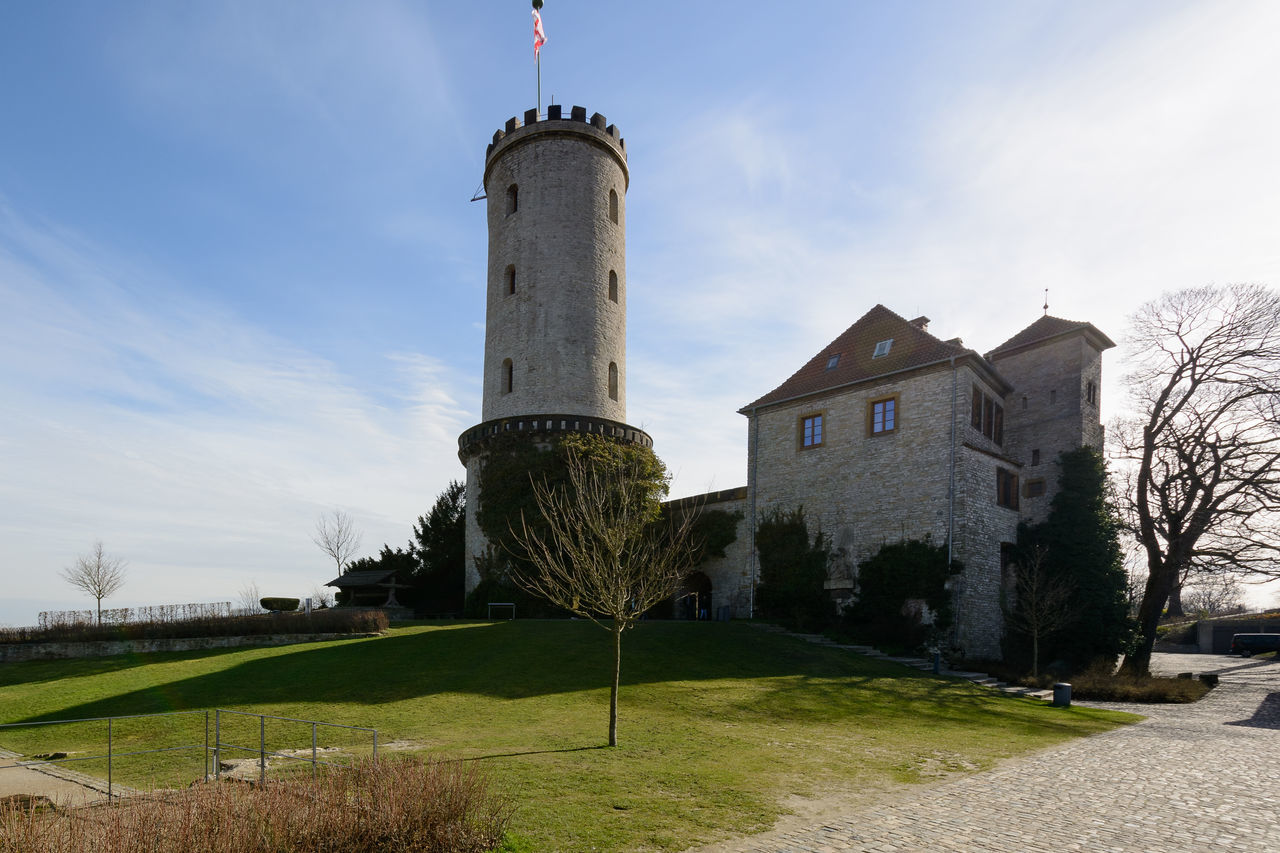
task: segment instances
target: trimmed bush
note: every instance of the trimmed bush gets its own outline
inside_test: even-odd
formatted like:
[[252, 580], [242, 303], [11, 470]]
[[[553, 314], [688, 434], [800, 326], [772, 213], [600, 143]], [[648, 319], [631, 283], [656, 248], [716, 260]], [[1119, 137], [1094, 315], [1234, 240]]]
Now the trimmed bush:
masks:
[[426, 853], [481, 853], [495, 848], [503, 839], [512, 809], [508, 800], [491, 792], [486, 775], [475, 764], [406, 758], [364, 762], [321, 774], [310, 780], [273, 783], [261, 788], [236, 782], [215, 783], [126, 800], [118, 805], [94, 809], [89, 820], [82, 810], [50, 815], [16, 805], [0, 807], [0, 853], [189, 853], [387, 853], [407, 851]]
[[301, 600], [297, 598], [275, 597], [265, 597], [260, 599], [260, 604], [263, 609], [270, 611], [277, 611], [287, 613], [297, 611]]

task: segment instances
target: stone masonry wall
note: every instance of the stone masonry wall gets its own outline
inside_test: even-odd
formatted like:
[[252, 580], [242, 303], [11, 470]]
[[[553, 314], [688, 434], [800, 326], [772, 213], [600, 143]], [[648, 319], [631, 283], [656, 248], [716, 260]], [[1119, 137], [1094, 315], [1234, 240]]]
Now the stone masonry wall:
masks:
[[[916, 537], [942, 544], [947, 539], [953, 406], [956, 431], [956, 556], [966, 563], [965, 575], [957, 585], [957, 607], [971, 611], [970, 627], [960, 640], [975, 653], [998, 655], [1001, 625], [999, 609], [1000, 541], [1008, 540], [1016, 529], [1017, 512], [996, 506], [996, 464], [1016, 468], [999, 447], [969, 426], [971, 391], [975, 383], [990, 393], [990, 386], [966, 364], [959, 364], [954, 375], [947, 365], [772, 408], [757, 414], [751, 426], [749, 472], [754, 472], [757, 520], [773, 509], [789, 510], [802, 505], [811, 525], [831, 534], [837, 557], [827, 584], [837, 601], [849, 599], [856, 581], [856, 564], [875, 553], [883, 544]], [[871, 435], [867, 424], [869, 403], [896, 394], [897, 426], [891, 434]], [[820, 411], [824, 419], [824, 443], [818, 448], [801, 448], [798, 434], [800, 419]]]
[[[494, 147], [485, 175], [489, 240], [483, 420], [539, 412], [561, 412], [625, 420], [626, 344], [625, 196], [629, 177], [616, 140], [589, 124], [564, 120], [544, 121], [515, 130]], [[609, 364], [617, 365], [616, 399], [610, 398]], [[517, 187], [517, 210], [508, 212], [508, 188]], [[617, 300], [610, 299], [610, 272], [617, 276]], [[617, 222], [611, 217], [610, 192], [617, 194]], [[512, 364], [511, 388], [507, 391], [505, 362]]]
[[[1101, 353], [1081, 335], [1072, 335], [996, 358], [994, 365], [1016, 388], [1006, 399], [1006, 450], [1025, 465], [1022, 472], [1023, 514], [1030, 521], [1037, 523], [1046, 519], [1057, 485], [1059, 454], [1086, 445], [1103, 449], [1103, 432], [1100, 421]], [[1028, 483], [1042, 479], [1046, 489], [1041, 497], [1028, 496]], [[1093, 404], [1087, 400], [1088, 383], [1093, 383], [1095, 396]]]
[[955, 636], [957, 644], [970, 656], [1001, 658], [1000, 642], [1003, 633], [1001, 543], [1015, 543], [1020, 511], [1000, 506], [997, 501], [997, 468], [1016, 470], [1016, 466], [1003, 453], [967, 444], [962, 447], [957, 460], [957, 506], [953, 557], [964, 563], [964, 569], [953, 589], [956, 612]]
[[736, 529], [737, 537], [725, 550], [725, 556], [710, 559], [695, 569], [707, 575], [712, 584], [712, 601], [711, 614], [715, 617], [721, 607], [727, 606], [731, 608], [733, 618], [748, 618], [751, 613], [752, 602], [751, 551], [751, 529], [747, 520], [747, 497], [743, 496], [730, 499], [704, 503], [703, 509], [742, 513]]

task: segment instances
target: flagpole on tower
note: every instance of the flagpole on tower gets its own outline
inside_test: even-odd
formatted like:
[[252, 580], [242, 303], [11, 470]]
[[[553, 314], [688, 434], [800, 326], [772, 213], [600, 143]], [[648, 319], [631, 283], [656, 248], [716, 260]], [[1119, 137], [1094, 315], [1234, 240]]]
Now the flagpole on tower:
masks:
[[543, 7], [543, 0], [532, 0], [534, 27], [534, 44], [537, 81], [537, 110], [539, 117], [541, 114], [540, 49], [547, 41], [539, 10]]

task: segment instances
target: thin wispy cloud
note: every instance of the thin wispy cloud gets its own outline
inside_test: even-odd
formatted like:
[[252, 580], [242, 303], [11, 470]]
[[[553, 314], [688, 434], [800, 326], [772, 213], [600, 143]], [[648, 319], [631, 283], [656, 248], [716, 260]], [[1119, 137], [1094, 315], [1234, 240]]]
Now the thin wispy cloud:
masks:
[[[125, 589], [130, 602], [225, 598], [251, 576], [280, 594], [302, 594], [329, 571], [308, 536], [318, 511], [341, 505], [364, 523], [366, 549], [399, 543], [449, 479], [462, 477], [455, 437], [479, 418], [486, 264], [484, 204], [470, 204], [493, 129], [535, 103], [529, 12], [496, 4], [312, 3], [303, 8], [228, 0], [188, 7], [125, 0], [109, 6], [71, 0], [56, 7], [14, 3], [0, 11], [0, 95], [15, 133], [0, 134], [0, 572], [17, 594], [0, 603], [0, 621], [32, 621], [36, 609], [73, 602], [55, 572], [97, 537], [130, 561], [145, 584]], [[1266, 0], [1233, 2], [808, 4], [777, 20], [763, 45], [757, 20], [707, 5], [658, 0], [650, 7], [567, 6], [549, 18], [543, 99], [603, 111], [626, 135], [632, 179], [627, 198], [628, 420], [650, 431], [682, 494], [745, 483], [746, 428], [737, 408], [769, 391], [878, 301], [984, 351], [1038, 317], [1046, 287], [1054, 314], [1091, 321], [1120, 341], [1128, 312], [1163, 290], [1215, 281], [1280, 282], [1279, 57], [1280, 8]], [[1116, 412], [1122, 368], [1114, 351], [1106, 364], [1103, 413]], [[664, 41], [643, 36], [653, 16], [674, 22]]]
[[458, 471], [453, 439], [469, 421], [447, 365], [417, 353], [388, 353], [386, 390], [380, 402], [327, 361], [195, 300], [155, 304], [147, 294], [118, 285], [109, 261], [42, 230], [16, 223], [11, 213], [0, 233], [0, 295], [8, 309], [0, 319], [0, 361], [15, 368], [0, 375], [0, 393], [6, 402], [0, 444], [6, 475], [0, 486], [0, 501], [13, 509], [1, 522], [10, 563], [52, 573], [97, 537], [127, 555], [145, 590], [128, 590], [133, 599], [199, 600], [233, 596], [236, 579], [251, 576], [304, 594], [327, 568], [307, 536], [317, 514], [331, 505], [348, 509], [366, 530], [371, 552], [383, 542], [407, 540], [411, 522]]

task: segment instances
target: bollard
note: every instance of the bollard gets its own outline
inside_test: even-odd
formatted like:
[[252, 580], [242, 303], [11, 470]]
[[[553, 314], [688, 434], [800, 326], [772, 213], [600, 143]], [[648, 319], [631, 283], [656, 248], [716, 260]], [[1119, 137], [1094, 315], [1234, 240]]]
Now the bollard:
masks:
[[1072, 684], [1068, 683], [1055, 683], [1053, 686], [1053, 692], [1052, 707], [1069, 707], [1071, 703]]
[[933, 650], [932, 668], [933, 674], [940, 675], [941, 671], [941, 657], [940, 650]]

